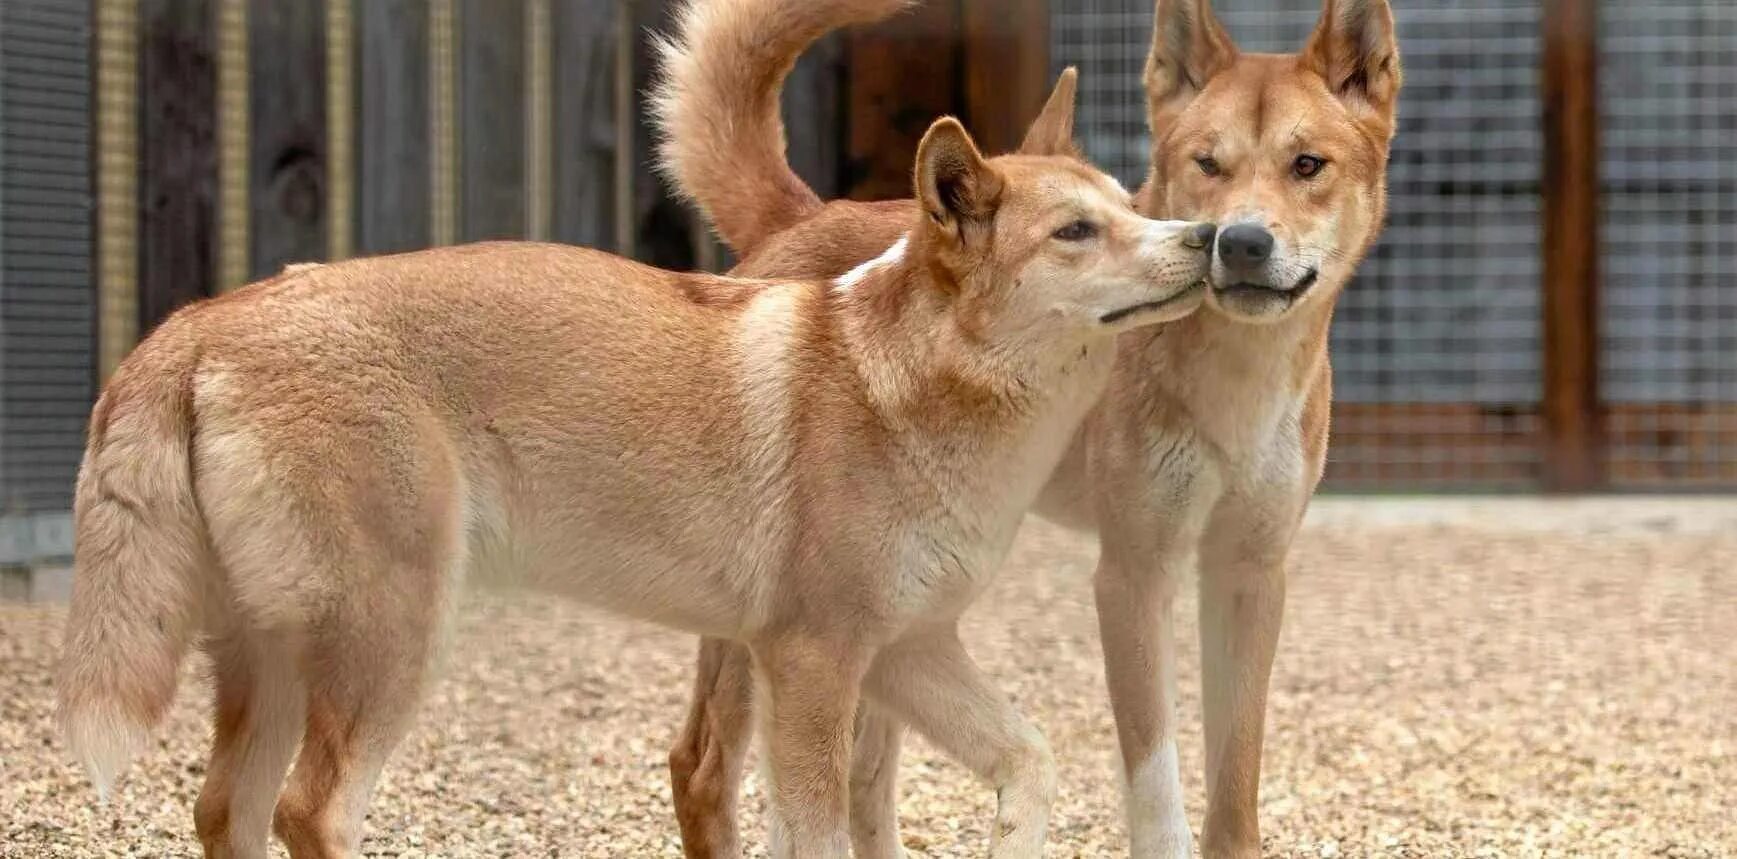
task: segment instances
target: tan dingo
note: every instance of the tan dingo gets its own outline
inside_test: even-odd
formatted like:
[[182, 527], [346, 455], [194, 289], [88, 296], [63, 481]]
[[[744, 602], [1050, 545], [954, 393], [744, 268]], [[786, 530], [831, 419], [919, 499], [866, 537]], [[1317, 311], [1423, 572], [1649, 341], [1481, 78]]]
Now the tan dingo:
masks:
[[[1208, 310], [1176, 323], [1124, 335], [1112, 383], [1034, 509], [1054, 521], [1099, 532], [1102, 550], [1095, 584], [1109, 684], [1123, 754], [1130, 842], [1135, 857], [1188, 857], [1192, 840], [1182, 801], [1175, 736], [1172, 604], [1181, 578], [1199, 564], [1208, 798], [1203, 848], [1208, 857], [1259, 855], [1256, 812], [1266, 691], [1284, 602], [1284, 558], [1324, 462], [1330, 394], [1326, 336], [1334, 300], [1379, 231], [1385, 204], [1385, 171], [1401, 75], [1391, 13], [1386, 0], [1327, 0], [1315, 32], [1297, 55], [1241, 55], [1205, 0], [1159, 0], [1146, 78], [1155, 165], [1138, 203], [1144, 213], [1220, 221]], [[782, 77], [806, 44], [832, 28], [884, 17], [908, 4], [902, 0], [700, 0], [672, 49], [659, 113], [666, 133], [665, 165], [681, 190], [696, 199], [744, 261], [736, 272], [748, 276], [825, 276], [846, 270], [892, 244], [915, 208], [911, 202], [823, 204], [785, 165], [777, 107]], [[737, 856], [736, 786], [751, 730], [748, 655], [726, 641], [703, 643], [693, 711], [670, 756], [687, 855], [697, 858]], [[857, 857], [900, 856], [894, 800], [900, 728], [871, 707], [862, 715], [850, 794]], [[1072, 111], [1072, 77], [1064, 76], [1032, 135], [1054, 138]]]
[[1055, 778], [1043, 740], [973, 667], [951, 635], [952, 621], [991, 579], [1019, 522], [1110, 374], [1118, 332], [1187, 315], [1201, 302], [1213, 227], [1142, 219], [1115, 181], [1050, 148], [988, 160], [950, 118], [932, 126], [915, 160], [916, 210], [896, 250], [836, 281], [749, 282], [660, 271], [590, 250], [524, 243], [485, 244], [303, 268], [178, 312], [125, 360], [96, 406], [75, 498], [77, 568], [59, 692], [70, 745], [106, 786], [171, 702], [178, 664], [192, 639], [204, 640], [216, 666], [215, 750], [194, 818], [207, 857], [263, 857], [273, 829], [297, 857], [355, 856], [373, 783], [411, 721], [463, 578], [499, 568], [523, 582], [630, 615], [745, 644], [754, 655], [784, 850], [801, 857], [848, 856], [846, 781], [859, 688], [911, 724], [944, 726], [953, 751], [1000, 774], [999, 856], [1038, 856]]

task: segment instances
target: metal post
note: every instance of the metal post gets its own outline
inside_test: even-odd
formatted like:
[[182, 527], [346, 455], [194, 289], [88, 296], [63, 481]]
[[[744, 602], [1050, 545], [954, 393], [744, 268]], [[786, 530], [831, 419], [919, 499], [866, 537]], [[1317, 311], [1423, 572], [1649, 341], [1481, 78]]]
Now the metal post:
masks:
[[104, 385], [137, 340], [139, 327], [138, 264], [138, 55], [139, 21], [137, 0], [100, 0], [97, 10], [96, 168], [98, 280], [98, 382]]
[[1589, 491], [1603, 485], [1599, 380], [1599, 164], [1597, 78], [1597, 0], [1547, 0], [1544, 4], [1543, 82], [1544, 128], [1543, 321], [1543, 458], [1546, 488], [1563, 492]]
[[527, 54], [525, 81], [525, 137], [526, 159], [524, 200], [526, 204], [525, 221], [526, 238], [536, 241], [549, 240], [552, 211], [552, 52], [551, 13], [549, 0], [528, 0], [525, 39]]
[[326, 79], [327, 146], [327, 257], [333, 260], [345, 259], [354, 254], [354, 133], [353, 129], [354, 77], [353, 31], [351, 0], [326, 0], [326, 31], [327, 72]]
[[455, 0], [432, 0], [429, 14], [430, 88], [430, 182], [432, 210], [431, 227], [431, 243], [437, 246], [454, 244], [458, 234], [458, 170], [456, 58], [458, 54]]
[[215, 283], [220, 292], [244, 285], [248, 281], [250, 252], [249, 149], [250, 114], [249, 95], [249, 44], [246, 0], [220, 0], [217, 13], [216, 43], [217, 49], [218, 246]]

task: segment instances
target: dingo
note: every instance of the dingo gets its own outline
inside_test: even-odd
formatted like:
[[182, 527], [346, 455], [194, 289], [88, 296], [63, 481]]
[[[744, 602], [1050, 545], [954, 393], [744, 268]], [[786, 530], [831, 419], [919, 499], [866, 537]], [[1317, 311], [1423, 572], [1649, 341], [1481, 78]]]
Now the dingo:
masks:
[[[1095, 584], [1110, 692], [1123, 756], [1130, 842], [1135, 857], [1187, 857], [1191, 851], [1175, 746], [1172, 605], [1181, 578], [1199, 565], [1208, 800], [1203, 846], [1208, 857], [1259, 855], [1256, 809], [1266, 691], [1285, 598], [1284, 558], [1324, 463], [1330, 396], [1327, 333], [1334, 300], [1379, 232], [1385, 205], [1385, 171], [1402, 74], [1387, 0], [1328, 0], [1315, 31], [1297, 55], [1241, 55], [1205, 0], [1159, 0], [1145, 79], [1153, 137], [1152, 172], [1137, 201], [1146, 214], [1220, 221], [1208, 310], [1175, 323], [1125, 335], [1112, 383], [1034, 508], [1048, 519], [1098, 532], [1102, 550]], [[913, 203], [822, 203], [784, 164], [777, 104], [783, 76], [805, 45], [831, 28], [882, 18], [909, 4], [899, 0], [709, 0], [683, 21], [658, 109], [666, 136], [665, 167], [745, 260], [736, 272], [751, 276], [829, 276], [876, 255], [897, 239]], [[748, 656], [725, 641], [703, 642], [694, 706], [671, 755], [677, 810], [689, 856], [735, 856], [737, 783], [750, 732]], [[863, 713], [850, 795], [858, 857], [900, 856], [894, 802], [899, 727], [872, 708]], [[1052, 140], [1072, 112], [1072, 79], [1064, 77], [1031, 135]]]
[[409, 725], [466, 574], [504, 568], [531, 586], [748, 647], [768, 703], [763, 712], [783, 848], [802, 858], [848, 856], [847, 773], [859, 687], [901, 719], [928, 728], [962, 759], [999, 777], [998, 856], [1038, 856], [1055, 778], [1044, 741], [968, 662], [951, 624], [996, 571], [1021, 518], [1109, 377], [1119, 332], [1187, 315], [1201, 303], [1213, 226], [1146, 221], [1113, 179], [1046, 148], [985, 160], [957, 121], [942, 119], [925, 136], [915, 162], [916, 209], [897, 248], [837, 280], [750, 282], [665, 272], [590, 250], [524, 243], [484, 244], [303, 268], [176, 313], [126, 359], [96, 405], [76, 494], [76, 578], [59, 686], [69, 744], [106, 787], [170, 702], [183, 652], [198, 635], [216, 663], [215, 749], [194, 817], [207, 857], [263, 857], [273, 829], [296, 857], [355, 856], [374, 781]]

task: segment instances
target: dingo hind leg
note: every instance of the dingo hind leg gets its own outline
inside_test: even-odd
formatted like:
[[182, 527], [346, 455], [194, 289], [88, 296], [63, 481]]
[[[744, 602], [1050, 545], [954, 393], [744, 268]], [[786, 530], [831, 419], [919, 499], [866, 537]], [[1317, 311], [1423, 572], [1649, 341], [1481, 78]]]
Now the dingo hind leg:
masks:
[[448, 571], [458, 558], [449, 552], [439, 563], [385, 562], [356, 566], [350, 573], [359, 579], [384, 579], [398, 585], [371, 595], [341, 601], [310, 627], [301, 665], [307, 688], [303, 744], [290, 780], [277, 806], [273, 828], [296, 859], [334, 859], [358, 855], [363, 822], [375, 784], [389, 756], [411, 728], [447, 624]]
[[[249, 634], [220, 659], [220, 704], [231, 709], [244, 699], [269, 698], [271, 707], [247, 707], [247, 712], [303, 739], [286, 786], [279, 777], [239, 779], [228, 807], [266, 816], [295, 859], [356, 856], [371, 790], [390, 753], [408, 731], [449, 619], [466, 556], [465, 481], [447, 436], [431, 421], [419, 421], [414, 406], [351, 411], [343, 423], [312, 418], [270, 423], [227, 404], [248, 394], [218, 381], [207, 384], [210, 419], [199, 440], [199, 493], [237, 617], [248, 623]], [[215, 821], [218, 790], [205, 805]], [[270, 646], [280, 637], [294, 646]], [[294, 717], [293, 729], [276, 723]], [[292, 687], [297, 701], [282, 700]]]
[[279, 635], [231, 628], [215, 635], [205, 648], [212, 659], [216, 701], [213, 730], [213, 749], [205, 781], [195, 806], [195, 825], [207, 859], [266, 859], [268, 852], [274, 806], [303, 732], [305, 692], [290, 644]]
[[901, 842], [897, 810], [897, 775], [904, 725], [877, 707], [866, 703], [859, 707], [850, 780], [851, 831], [856, 859], [903, 859], [906, 855]]
[[741, 782], [748, 747], [753, 738], [753, 679], [751, 658], [747, 647], [724, 639], [702, 638], [692, 704], [682, 732], [670, 749], [669, 759], [674, 801], [685, 855], [691, 859], [720, 859], [742, 855], [737, 817]]

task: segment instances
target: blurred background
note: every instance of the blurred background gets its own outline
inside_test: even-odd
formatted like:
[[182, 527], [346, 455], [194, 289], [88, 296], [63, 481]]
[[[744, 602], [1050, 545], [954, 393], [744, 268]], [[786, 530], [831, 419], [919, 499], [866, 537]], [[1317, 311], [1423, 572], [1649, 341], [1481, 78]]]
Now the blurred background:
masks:
[[[65, 554], [69, 504], [88, 409], [104, 377], [139, 338], [179, 305], [279, 271], [284, 264], [498, 237], [525, 237], [606, 247], [666, 266], [724, 268], [730, 262], [653, 176], [641, 95], [652, 75], [646, 33], [664, 27], [673, 2], [656, 0], [2, 0], [0, 21], [0, 565]], [[1737, 3], [1721, 0], [1622, 3], [1593, 0], [1401, 0], [1396, 9], [1407, 80], [1391, 168], [1390, 226], [1338, 308], [1334, 348], [1337, 397], [1328, 484], [1332, 491], [1671, 491], [1737, 489]], [[824, 196], [903, 197], [916, 138], [937, 113], [960, 114], [990, 148], [1010, 148], [1064, 64], [1083, 69], [1081, 137], [1093, 159], [1132, 186], [1144, 177], [1148, 145], [1139, 79], [1152, 21], [1149, 0], [936, 0], [883, 27], [836, 35], [804, 57], [787, 90], [791, 159]], [[1316, 0], [1219, 0], [1217, 10], [1244, 50], [1295, 50], [1319, 13]]]

